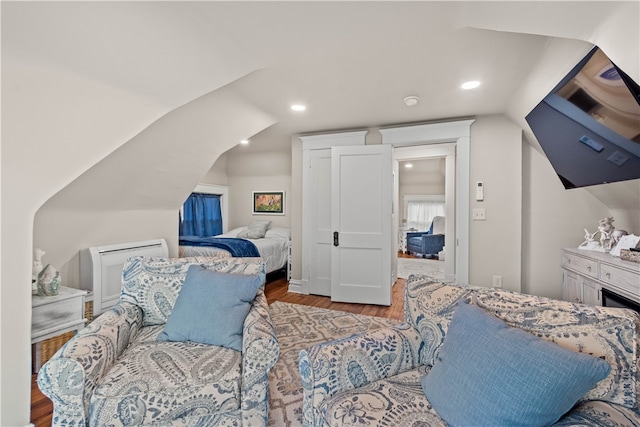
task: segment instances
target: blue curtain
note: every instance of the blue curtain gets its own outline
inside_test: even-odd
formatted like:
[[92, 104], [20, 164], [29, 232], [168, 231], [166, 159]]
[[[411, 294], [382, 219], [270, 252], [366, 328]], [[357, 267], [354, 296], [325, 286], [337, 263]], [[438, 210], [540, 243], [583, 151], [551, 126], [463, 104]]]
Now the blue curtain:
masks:
[[179, 231], [181, 236], [195, 236], [206, 237], [218, 235], [222, 233], [222, 218], [220, 202], [220, 195], [197, 193], [192, 193], [183, 205], [183, 215], [180, 221]]

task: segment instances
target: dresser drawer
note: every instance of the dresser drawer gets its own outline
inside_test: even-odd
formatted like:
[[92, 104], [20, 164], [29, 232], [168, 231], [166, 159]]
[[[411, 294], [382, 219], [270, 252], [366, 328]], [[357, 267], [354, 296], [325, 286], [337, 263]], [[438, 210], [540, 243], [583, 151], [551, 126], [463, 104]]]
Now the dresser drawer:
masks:
[[619, 268], [615, 266], [604, 263], [600, 263], [600, 274], [599, 279], [604, 282], [611, 284], [629, 292], [634, 295], [640, 296], [640, 277], [637, 273]]
[[579, 273], [583, 275], [588, 276], [595, 278], [598, 278], [598, 274], [597, 261], [581, 257], [567, 252], [563, 252], [562, 256], [562, 260], [563, 266]]

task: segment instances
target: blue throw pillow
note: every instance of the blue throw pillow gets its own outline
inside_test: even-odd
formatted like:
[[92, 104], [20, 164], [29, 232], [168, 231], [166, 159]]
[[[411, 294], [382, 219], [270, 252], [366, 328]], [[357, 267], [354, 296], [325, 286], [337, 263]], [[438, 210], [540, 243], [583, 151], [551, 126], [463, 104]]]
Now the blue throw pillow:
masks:
[[157, 340], [162, 341], [189, 341], [220, 346], [242, 351], [242, 337], [244, 321], [249, 312], [258, 290], [266, 278], [263, 274], [251, 275], [223, 273], [209, 270], [199, 265], [190, 266], [172, 312], [169, 316], [163, 332], [158, 335]]
[[455, 312], [438, 356], [430, 372], [421, 379], [423, 391], [437, 413], [451, 426], [540, 426], [552, 424], [573, 407], [580, 397], [608, 375], [611, 366], [605, 361], [590, 355], [567, 350], [551, 342], [545, 341], [525, 331], [512, 327], [478, 307], [461, 302]]

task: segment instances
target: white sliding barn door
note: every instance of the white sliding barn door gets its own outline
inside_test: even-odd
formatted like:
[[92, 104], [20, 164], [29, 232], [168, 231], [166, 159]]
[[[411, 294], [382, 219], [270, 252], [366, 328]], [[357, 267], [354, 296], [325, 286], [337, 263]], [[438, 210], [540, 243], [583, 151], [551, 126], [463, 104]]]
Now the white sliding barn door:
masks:
[[338, 147], [332, 148], [332, 186], [331, 223], [334, 234], [331, 256], [331, 301], [384, 305], [391, 305], [392, 223], [393, 184], [392, 167], [392, 148], [387, 145], [370, 145], [366, 146]]

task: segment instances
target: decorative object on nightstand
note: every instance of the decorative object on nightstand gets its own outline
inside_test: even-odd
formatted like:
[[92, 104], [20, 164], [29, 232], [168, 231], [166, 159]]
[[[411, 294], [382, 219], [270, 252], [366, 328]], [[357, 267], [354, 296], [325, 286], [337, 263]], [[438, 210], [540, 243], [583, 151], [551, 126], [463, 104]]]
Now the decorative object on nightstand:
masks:
[[48, 265], [38, 274], [37, 285], [37, 296], [54, 296], [58, 294], [58, 289], [60, 285], [60, 275], [58, 270], [50, 264], [46, 264]]
[[42, 260], [42, 256], [46, 254], [46, 252], [40, 248], [36, 248], [34, 251], [34, 257], [32, 265], [32, 291], [37, 291], [37, 285], [36, 283], [38, 278], [38, 274], [42, 271], [43, 267]]
[[[578, 248], [584, 250], [588, 250], [600, 252], [609, 252], [617, 244], [621, 237], [629, 234], [623, 230], [616, 230], [613, 225], [614, 219], [611, 215], [600, 220], [596, 232], [590, 233], [585, 227], [585, 240], [580, 244]], [[599, 240], [595, 239], [599, 233]]]

